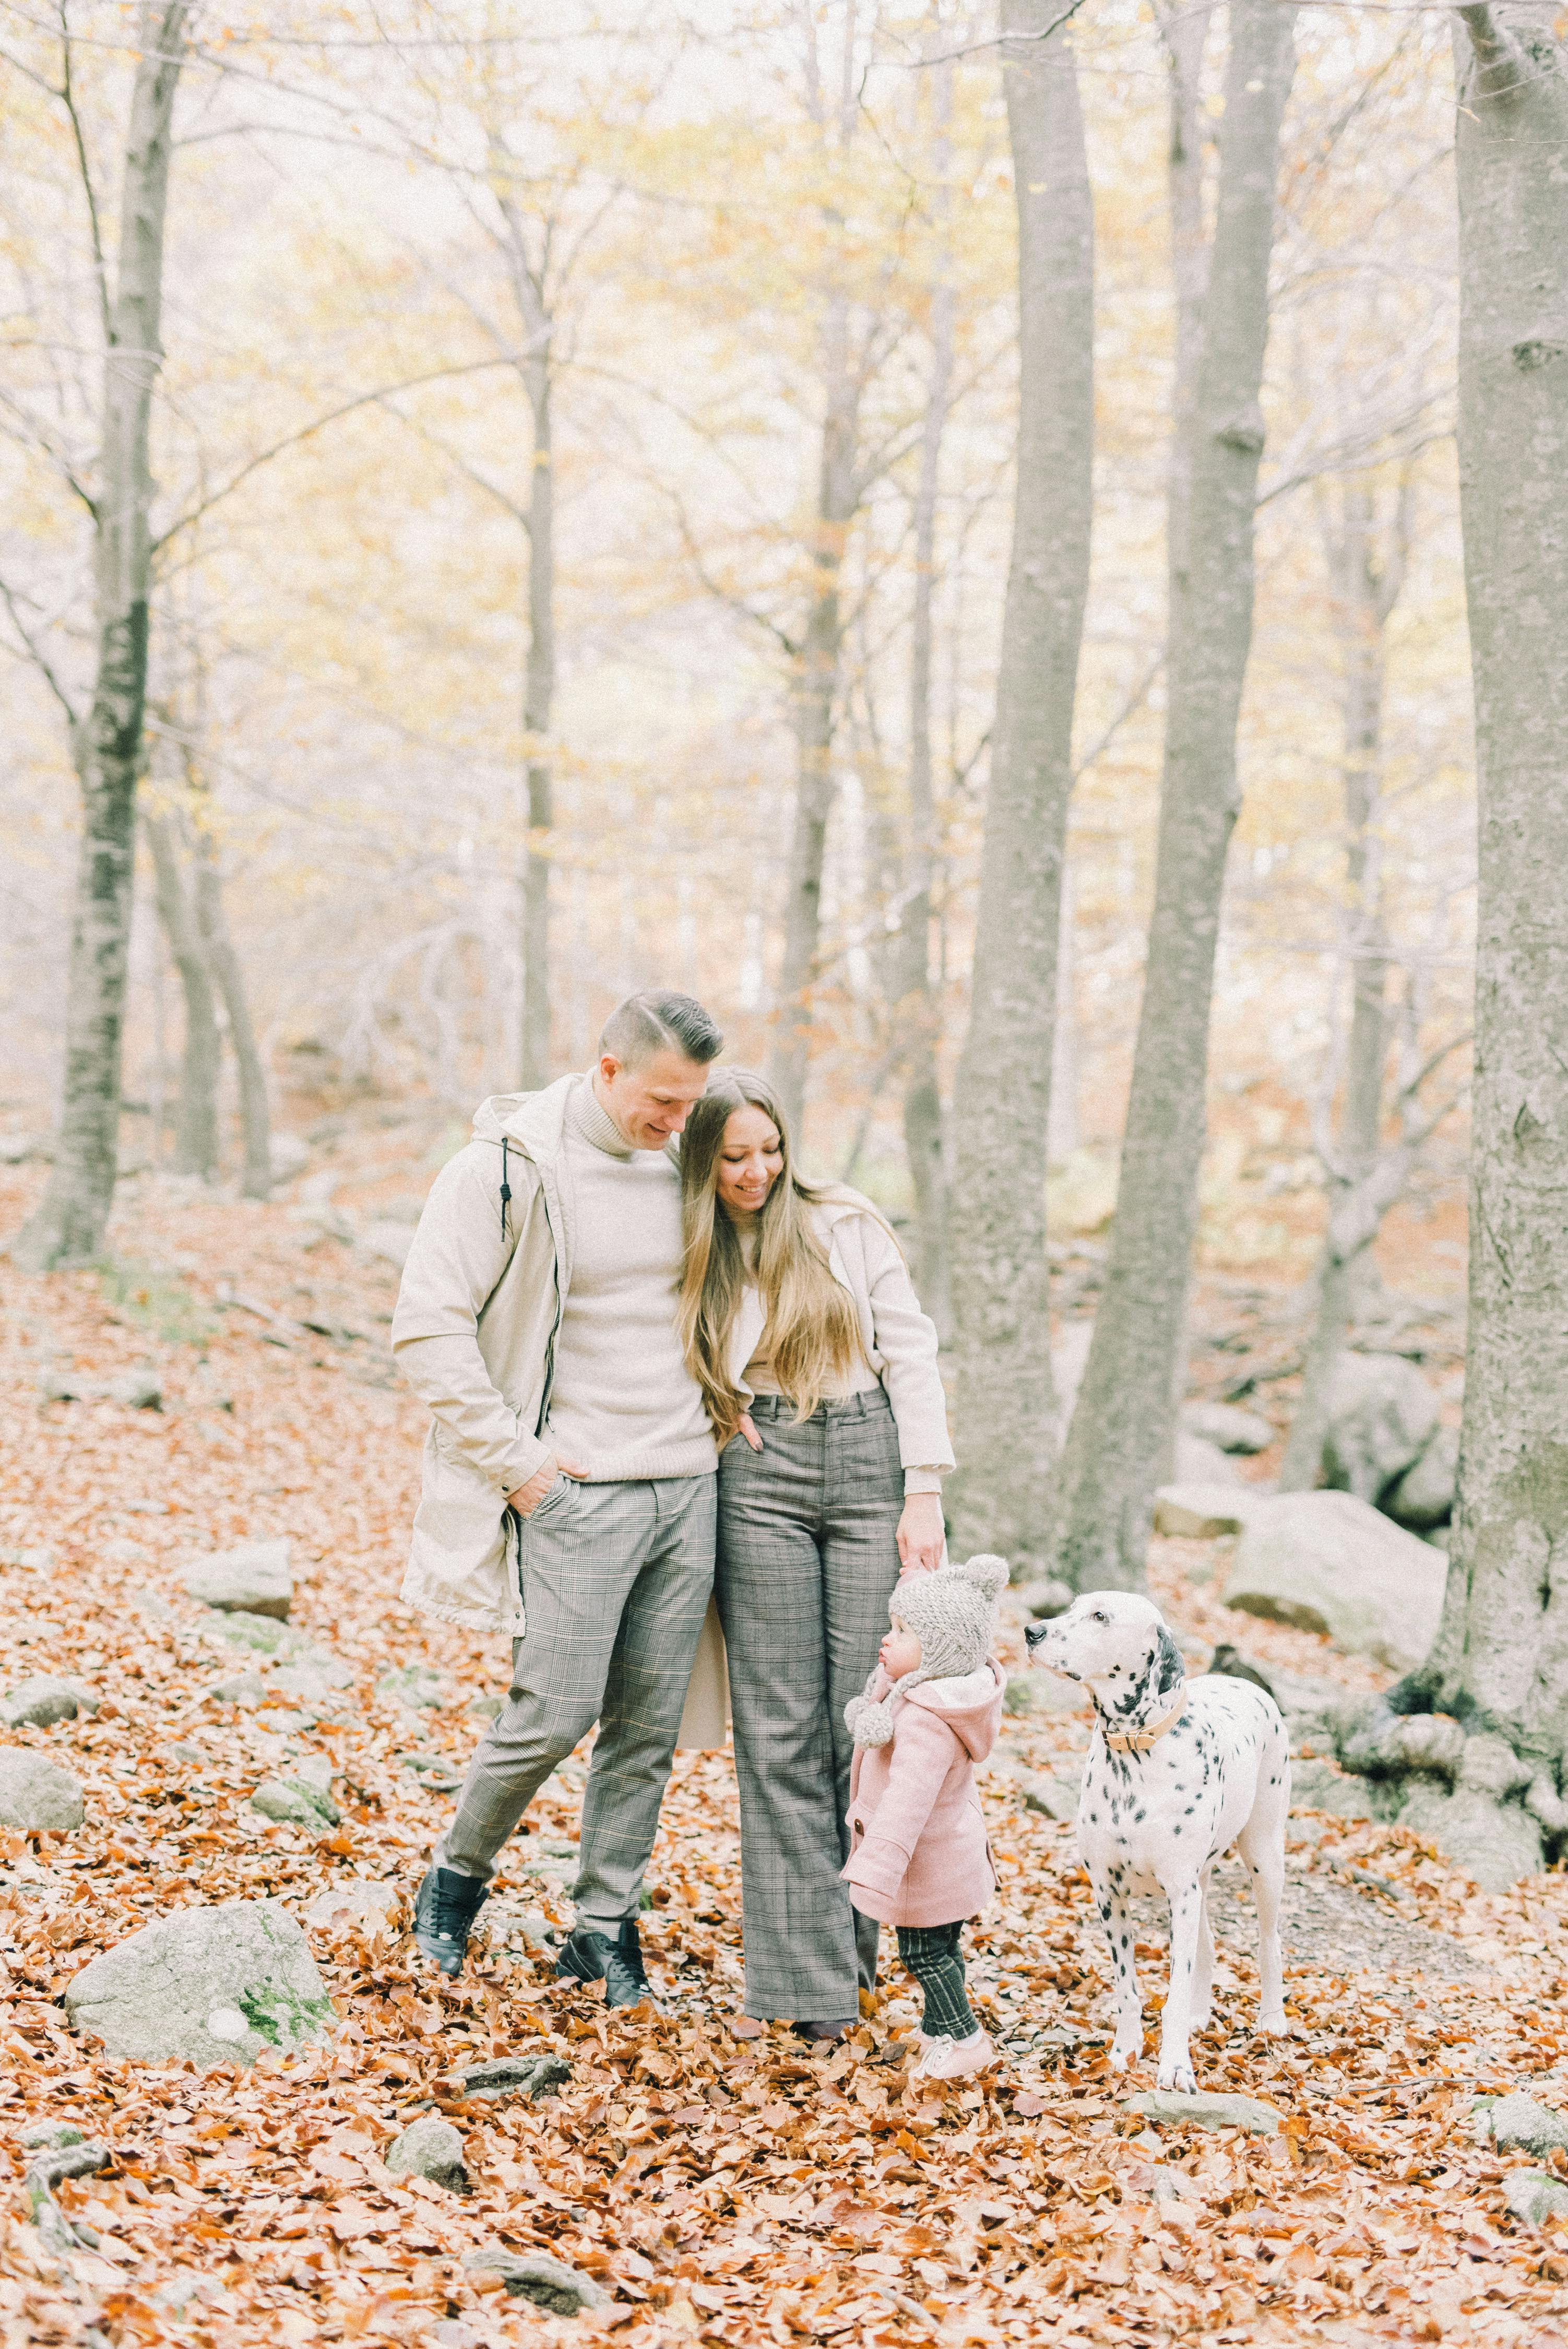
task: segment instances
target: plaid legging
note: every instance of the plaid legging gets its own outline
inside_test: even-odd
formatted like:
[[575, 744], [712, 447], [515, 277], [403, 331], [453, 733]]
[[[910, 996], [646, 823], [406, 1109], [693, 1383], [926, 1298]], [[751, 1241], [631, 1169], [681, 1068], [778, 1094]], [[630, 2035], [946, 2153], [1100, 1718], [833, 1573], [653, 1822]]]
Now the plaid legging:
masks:
[[928, 2037], [944, 2034], [957, 2040], [966, 2039], [981, 2027], [966, 1998], [965, 1964], [959, 1947], [961, 1921], [933, 1928], [897, 1927], [897, 1940], [901, 1960], [918, 1982], [923, 1996], [923, 2026]]

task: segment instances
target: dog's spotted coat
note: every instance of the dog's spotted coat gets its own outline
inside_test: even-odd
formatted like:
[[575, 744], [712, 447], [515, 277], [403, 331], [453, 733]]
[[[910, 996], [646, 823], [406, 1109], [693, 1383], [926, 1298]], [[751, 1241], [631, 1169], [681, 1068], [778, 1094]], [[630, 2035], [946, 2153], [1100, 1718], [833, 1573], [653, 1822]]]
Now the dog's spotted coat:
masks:
[[[1052, 1671], [1086, 1684], [1094, 1699], [1096, 1721], [1085, 1767], [1078, 1829], [1078, 1844], [1111, 1951], [1118, 2020], [1109, 2062], [1120, 2071], [1142, 2050], [1142, 2012], [1127, 1901], [1131, 1893], [1161, 1889], [1171, 1906], [1171, 1983], [1163, 2013], [1158, 2076], [1159, 2087], [1191, 2092], [1195, 2085], [1188, 2038], [1208, 2020], [1214, 1954], [1206, 1898], [1212, 1864], [1234, 1843], [1251, 1872], [1259, 1920], [1260, 2026], [1266, 2033], [1284, 2030], [1279, 1919], [1290, 1795], [1288, 1739], [1279, 1709], [1261, 1689], [1238, 1678], [1206, 1676], [1186, 1682], [1181, 1655], [1152, 1601], [1128, 1592], [1099, 1592], [1078, 1598], [1064, 1616], [1028, 1630], [1030, 1656]], [[1180, 1705], [1181, 1715], [1146, 1751], [1113, 1751], [1106, 1733], [1148, 1733]]]

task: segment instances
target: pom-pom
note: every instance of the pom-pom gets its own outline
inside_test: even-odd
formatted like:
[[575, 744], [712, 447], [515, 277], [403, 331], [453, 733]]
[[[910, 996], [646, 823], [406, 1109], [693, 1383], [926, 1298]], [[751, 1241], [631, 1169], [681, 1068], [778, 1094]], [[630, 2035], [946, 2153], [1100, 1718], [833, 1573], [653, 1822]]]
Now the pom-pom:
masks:
[[976, 1554], [956, 1570], [962, 1578], [971, 1582], [987, 1598], [993, 1600], [997, 1599], [1009, 1582], [1009, 1570], [1006, 1561], [994, 1554]]
[[[891, 1744], [893, 1734], [893, 1718], [891, 1699], [877, 1703], [859, 1699], [846, 1709], [846, 1719], [857, 1744], [864, 1747], [874, 1748]], [[848, 1717], [852, 1713], [856, 1717], [851, 1723]]]

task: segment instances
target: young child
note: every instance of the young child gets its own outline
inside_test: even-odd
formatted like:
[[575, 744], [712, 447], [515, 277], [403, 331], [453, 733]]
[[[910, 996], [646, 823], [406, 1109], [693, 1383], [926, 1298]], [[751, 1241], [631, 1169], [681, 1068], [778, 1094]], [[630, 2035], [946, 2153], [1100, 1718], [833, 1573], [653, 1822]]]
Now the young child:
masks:
[[924, 2007], [920, 2054], [912, 2078], [951, 2078], [979, 2072], [994, 2058], [993, 2044], [966, 2001], [961, 1926], [989, 1900], [995, 1882], [973, 1767], [991, 1751], [998, 1733], [1003, 1702], [1003, 1671], [990, 1657], [997, 1600], [1009, 1578], [1003, 1560], [980, 1555], [967, 1562], [903, 1578], [890, 1599], [891, 1630], [864, 1693], [846, 1706], [845, 1722], [855, 1740], [850, 1812], [851, 1855], [842, 1871], [854, 1908], [896, 1928], [900, 1957], [923, 1989]]

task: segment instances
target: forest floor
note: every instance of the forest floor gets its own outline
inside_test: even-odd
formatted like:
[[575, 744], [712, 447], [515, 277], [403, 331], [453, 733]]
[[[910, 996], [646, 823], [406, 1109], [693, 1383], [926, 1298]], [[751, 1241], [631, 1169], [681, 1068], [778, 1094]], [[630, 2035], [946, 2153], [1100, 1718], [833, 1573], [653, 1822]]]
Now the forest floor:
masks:
[[[1146, 2126], [1123, 2100], [1154, 2077], [1108, 2075], [1106, 1966], [1070, 1828], [1024, 1806], [1014, 1770], [1068, 1766], [1088, 1735], [1079, 1715], [1014, 1715], [983, 1787], [1003, 1889], [970, 1940], [978, 2001], [1003, 2049], [983, 2085], [911, 2093], [899, 2041], [913, 2016], [895, 1963], [851, 2044], [809, 2056], [783, 2026], [740, 2043], [738, 1844], [728, 1758], [680, 1755], [653, 1866], [645, 1940], [665, 2009], [620, 2019], [530, 1952], [519, 1920], [565, 1918], [582, 1756], [551, 1781], [505, 1862], [490, 1950], [451, 1985], [415, 1968], [400, 1910], [384, 1929], [307, 1929], [338, 2017], [322, 2048], [212, 2075], [113, 2062], [67, 2028], [60, 1993], [88, 1959], [181, 1905], [273, 1894], [299, 1916], [323, 1889], [357, 1876], [411, 1889], [480, 1724], [469, 1705], [505, 1683], [502, 1646], [418, 1621], [397, 1599], [423, 1426], [386, 1348], [397, 1274], [304, 1204], [251, 1206], [152, 1178], [125, 1186], [108, 1270], [27, 1279], [0, 1264], [0, 1687], [42, 1671], [67, 1674], [100, 1699], [96, 1717], [6, 1734], [63, 1762], [87, 1787], [87, 1824], [72, 1835], [0, 1838], [0, 2157], [15, 2183], [0, 2212], [0, 2336], [5, 2344], [419, 2343], [452, 2349], [607, 2334], [629, 2349], [692, 2343], [1302, 2342], [1561, 2349], [1568, 2325], [1568, 2234], [1522, 2232], [1503, 2211], [1506, 2164], [1473, 2142], [1471, 2095], [1517, 2086], [1568, 2105], [1568, 1889], [1560, 1874], [1488, 1898], [1400, 1828], [1294, 1821], [1286, 1927], [1289, 2038], [1256, 2038], [1251, 1906], [1227, 1879], [1216, 2022], [1196, 2046], [1200, 2085], [1264, 2097], [1284, 2116], [1274, 2138]], [[181, 1565], [201, 1552], [276, 1533], [293, 1538], [296, 1623], [354, 1670], [335, 1723], [219, 1702], [210, 1685], [243, 1659], [181, 1594]], [[1230, 1637], [1263, 1663], [1370, 1688], [1379, 1675], [1306, 1634], [1232, 1617], [1191, 1573], [1202, 1545], [1157, 1544], [1152, 1586], [1191, 1651]], [[98, 2248], [57, 2257], [27, 2220], [19, 2131], [35, 2118], [71, 2118], [113, 2150], [109, 2168], [58, 2191]], [[548, 2249], [603, 2281], [609, 2310], [562, 2320], [478, 2287], [463, 2255], [492, 2244]], [[261, 1777], [311, 1752], [330, 1760], [344, 1825], [325, 1840], [257, 1819], [245, 1799]], [[466, 2135], [469, 2193], [393, 2179], [380, 2157], [411, 2114], [437, 2109]], [[557, 2098], [464, 2103], [448, 2077], [462, 2060], [550, 2047], [572, 2066]], [[356, 1167], [362, 1215], [429, 1179], [395, 1133], [365, 1137]], [[46, 1382], [91, 1388], [143, 1363], [159, 1374], [161, 1409], [43, 1398]], [[377, 1681], [412, 1664], [438, 1675], [440, 1706], [413, 1710]], [[31, 1168], [0, 1174], [0, 1230], [15, 1228], [36, 1185]], [[1150, 1918], [1147, 1986], [1162, 1988], [1162, 1930]]]

